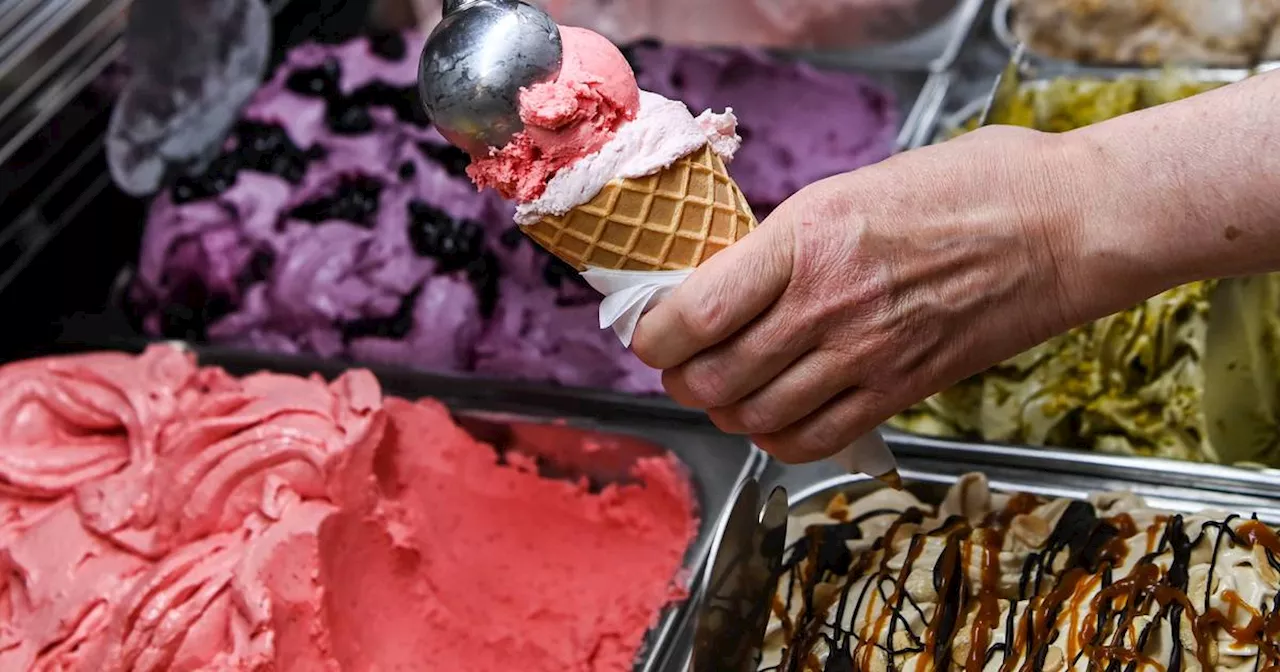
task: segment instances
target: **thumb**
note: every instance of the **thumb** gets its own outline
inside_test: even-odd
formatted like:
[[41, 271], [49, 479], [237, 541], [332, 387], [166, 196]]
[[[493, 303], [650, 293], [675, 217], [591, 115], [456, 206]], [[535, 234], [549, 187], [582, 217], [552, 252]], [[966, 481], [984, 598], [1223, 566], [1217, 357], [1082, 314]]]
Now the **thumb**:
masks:
[[698, 353], [724, 340], [738, 331], [771, 306], [785, 290], [791, 277], [793, 248], [791, 228], [780, 222], [773, 224], [766, 222], [741, 240], [713, 256], [699, 267], [665, 299], [641, 319], [634, 335], [633, 350], [643, 362], [656, 369], [669, 369], [683, 363]]

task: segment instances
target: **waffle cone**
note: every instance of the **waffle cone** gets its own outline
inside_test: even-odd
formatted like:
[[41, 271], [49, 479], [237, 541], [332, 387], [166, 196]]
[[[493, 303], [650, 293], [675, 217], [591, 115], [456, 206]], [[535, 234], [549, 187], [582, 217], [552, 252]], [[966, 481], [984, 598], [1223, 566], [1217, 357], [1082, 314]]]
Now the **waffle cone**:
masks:
[[588, 267], [647, 271], [692, 269], [749, 233], [758, 224], [745, 198], [728, 173], [723, 160], [706, 144], [662, 170], [644, 177], [612, 180], [590, 201], [559, 217], [546, 217], [524, 228], [525, 233], [546, 249], [581, 272]]

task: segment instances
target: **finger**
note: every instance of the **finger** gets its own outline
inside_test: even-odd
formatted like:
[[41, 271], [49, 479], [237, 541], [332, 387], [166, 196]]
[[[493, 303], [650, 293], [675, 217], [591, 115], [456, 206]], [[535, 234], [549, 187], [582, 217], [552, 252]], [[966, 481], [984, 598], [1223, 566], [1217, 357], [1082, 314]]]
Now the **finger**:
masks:
[[762, 316], [719, 345], [696, 355], [685, 363], [664, 372], [663, 383], [670, 396], [683, 405], [704, 409], [716, 408], [735, 403], [751, 394], [785, 371], [817, 344], [816, 323], [805, 321], [800, 307], [783, 296]]
[[[785, 371], [806, 354], [805, 350], [798, 348], [770, 351], [748, 350], [735, 339], [734, 345], [715, 348], [706, 356], [698, 356], [683, 365], [663, 371], [662, 382], [669, 396], [683, 406], [700, 409], [713, 409], [732, 405], [749, 396]], [[738, 357], [729, 353], [736, 351], [741, 353]], [[753, 357], [748, 352], [757, 353]]]
[[817, 411], [834, 398], [852, 387], [857, 375], [848, 361], [840, 361], [839, 356], [828, 350], [816, 350], [810, 352], [772, 381], [749, 396], [736, 403], [707, 411], [709, 415], [719, 429], [728, 433], [761, 435], [780, 431], [804, 419]]
[[839, 395], [816, 412], [777, 432], [751, 435], [751, 439], [758, 446], [784, 463], [795, 464], [815, 461], [833, 456], [856, 439], [875, 429], [887, 416], [882, 413], [882, 402], [879, 394], [863, 388], [855, 388]]
[[666, 298], [640, 320], [634, 335], [632, 349], [642, 361], [653, 368], [668, 369], [681, 364], [697, 353], [720, 342], [740, 329], [771, 305], [784, 291], [790, 278], [792, 242], [789, 226], [764, 224], [741, 240], [715, 255], [699, 267]]

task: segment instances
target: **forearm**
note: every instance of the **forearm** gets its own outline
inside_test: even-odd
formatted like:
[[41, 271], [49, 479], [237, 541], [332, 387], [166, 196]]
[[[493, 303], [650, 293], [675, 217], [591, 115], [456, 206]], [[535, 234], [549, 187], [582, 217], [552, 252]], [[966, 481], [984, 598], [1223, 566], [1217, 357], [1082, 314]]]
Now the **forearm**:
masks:
[[1280, 70], [1178, 102], [1124, 116], [1059, 136], [1057, 170], [1061, 185], [1063, 233], [1058, 258], [1065, 288], [1085, 320], [1166, 289], [1193, 280], [1280, 270]]

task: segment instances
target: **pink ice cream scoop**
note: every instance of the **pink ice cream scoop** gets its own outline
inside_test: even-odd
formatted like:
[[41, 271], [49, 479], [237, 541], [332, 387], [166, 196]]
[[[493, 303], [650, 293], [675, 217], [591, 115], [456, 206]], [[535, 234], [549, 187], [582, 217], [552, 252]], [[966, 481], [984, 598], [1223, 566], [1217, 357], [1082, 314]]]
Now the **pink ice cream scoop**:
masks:
[[632, 69], [619, 49], [602, 36], [582, 28], [560, 27], [563, 50], [563, 61], [559, 74], [554, 80], [533, 85], [522, 90], [519, 97], [519, 115], [525, 127], [508, 144], [485, 155], [474, 156], [468, 173], [479, 187], [492, 187], [508, 199], [529, 201], [541, 195], [550, 177], [564, 167], [604, 146], [620, 125], [635, 118], [640, 106], [640, 92]]
[[419, 86], [424, 106], [445, 137], [469, 152], [474, 162], [467, 171], [479, 188], [491, 187], [507, 198], [525, 203], [541, 196], [549, 179], [566, 166], [603, 148], [621, 125], [636, 118], [642, 101], [633, 71], [621, 51], [606, 38], [589, 30], [556, 25], [546, 14], [528, 4], [514, 0], [471, 0], [444, 3], [444, 17], [424, 46], [419, 72]]

